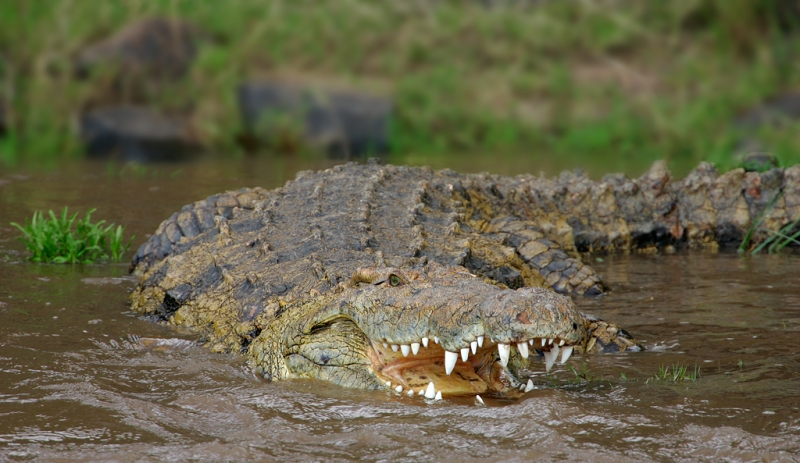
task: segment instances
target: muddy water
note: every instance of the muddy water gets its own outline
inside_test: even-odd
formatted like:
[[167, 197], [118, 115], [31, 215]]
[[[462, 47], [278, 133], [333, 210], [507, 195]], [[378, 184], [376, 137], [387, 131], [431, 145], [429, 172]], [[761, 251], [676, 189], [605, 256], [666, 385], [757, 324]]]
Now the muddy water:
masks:
[[[120, 166], [81, 164], [51, 172], [32, 170], [0, 173], [0, 461], [242, 461], [246, 460], [341, 461], [526, 461], [537, 460], [626, 461], [799, 461], [800, 453], [800, 263], [798, 255], [742, 257], [730, 254], [605, 256], [593, 264], [613, 290], [607, 296], [576, 301], [586, 312], [617, 321], [646, 343], [647, 353], [575, 357], [569, 363], [575, 371], [557, 366], [551, 376], [533, 372], [537, 388], [517, 402], [477, 406], [470, 400], [430, 402], [389, 393], [346, 390], [307, 380], [268, 384], [251, 375], [238, 356], [212, 354], [196, 344], [194, 336], [139, 319], [126, 309], [126, 296], [135, 283], [126, 276], [126, 265], [63, 266], [30, 264], [7, 222], [22, 221], [35, 209], [98, 207], [96, 217], [125, 224], [141, 238], [181, 205], [217, 192], [246, 185], [275, 186], [294, 176], [295, 170], [324, 166], [307, 162], [270, 163], [248, 161], [235, 167], [204, 164], [122, 171]], [[661, 366], [699, 368], [698, 380], [671, 381], [653, 379]]]

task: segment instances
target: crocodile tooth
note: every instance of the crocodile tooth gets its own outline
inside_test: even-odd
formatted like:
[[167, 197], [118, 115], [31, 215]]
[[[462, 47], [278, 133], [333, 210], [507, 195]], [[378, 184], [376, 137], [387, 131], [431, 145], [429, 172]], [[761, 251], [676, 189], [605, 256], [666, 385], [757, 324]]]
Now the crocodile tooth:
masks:
[[463, 362], [465, 362], [468, 360], [469, 352], [469, 347], [467, 347], [461, 349], [461, 357]]
[[435, 396], [434, 399], [435, 400], [442, 400], [442, 395], [441, 391], [437, 391]]
[[524, 391], [524, 390], [526, 386], [523, 384], [521, 384], [519, 388], [520, 391]]
[[418, 343], [411, 343], [410, 348], [411, 346], [411, 351], [415, 356], [419, 352], [420, 344]]
[[546, 338], [542, 338], [541, 341], [541, 343], [543, 347], [545, 346], [547, 341]]
[[475, 355], [477, 350], [478, 345], [477, 341], [472, 341], [470, 344], [470, 348], [472, 352], [473, 355]]
[[549, 373], [555, 361], [555, 355], [553, 355], [553, 351], [551, 350], [549, 351], [545, 351], [544, 354], [545, 359], [546, 363], [546, 371]]
[[563, 348], [562, 353], [561, 363], [565, 365], [566, 362], [570, 357], [573, 351], [573, 346], [567, 346]]
[[390, 381], [386, 381], [386, 385], [387, 387], [391, 387], [391, 383]]
[[484, 341], [484, 337], [485, 336], [481, 335], [477, 337], [477, 343], [478, 347], [482, 347]]
[[425, 393], [425, 389], [421, 389], [418, 391], [418, 395], [423, 396]]
[[551, 352], [553, 352], [553, 357], [554, 361], [557, 359], [560, 349], [558, 345], [553, 345]]
[[560, 346], [564, 346], [565, 342], [566, 341], [562, 339], [562, 341], [561, 339], [558, 345]]
[[421, 341], [422, 345], [427, 348], [428, 346], [429, 338], [425, 337], [423, 337]]
[[517, 347], [519, 352], [522, 357], [527, 359], [529, 355], [528, 346], [529, 345], [525, 342], [521, 342], [517, 344]]
[[395, 391], [399, 393], [403, 391], [402, 385], [398, 385], [395, 389]]
[[407, 393], [409, 397], [414, 395], [414, 393], [413, 389], [409, 389]]
[[481, 395], [476, 395], [476, 401], [481, 405], [485, 405], [484, 401], [483, 400], [480, 396]]
[[400, 348], [403, 355], [405, 357], [409, 354], [410, 350], [410, 346], [408, 345], [401, 345]]
[[397, 345], [392, 344], [391, 347], [394, 352], [397, 352], [399, 348], [399, 346]]
[[498, 349], [502, 365], [505, 367], [507, 366], [509, 360], [510, 350], [510, 345], [508, 344], [498, 343]]
[[534, 389], [534, 386], [531, 379], [528, 379], [527, 384], [524, 390], [526, 393]]
[[435, 388], [433, 382], [429, 382], [424, 394], [426, 398], [430, 399], [434, 399], [435, 395]]
[[530, 346], [533, 346], [534, 342], [534, 339], [529, 339], [528, 343], [529, 343]]
[[435, 344], [439, 344], [439, 340], [437, 336], [436, 338], [434, 335], [434, 342]]
[[445, 368], [447, 376], [452, 372], [457, 361], [458, 355], [456, 352], [445, 351]]
[[388, 343], [384, 343], [382, 344], [384, 348], [388, 348], [389, 347]]
[[552, 345], [553, 344], [553, 340], [552, 338], [548, 338], [548, 344]]

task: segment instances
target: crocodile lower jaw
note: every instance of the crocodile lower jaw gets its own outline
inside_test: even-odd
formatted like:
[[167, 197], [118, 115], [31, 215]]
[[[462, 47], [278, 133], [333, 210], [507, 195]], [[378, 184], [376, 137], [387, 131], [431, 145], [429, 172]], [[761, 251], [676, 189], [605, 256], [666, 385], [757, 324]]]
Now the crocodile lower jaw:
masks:
[[[392, 345], [372, 340], [368, 354], [375, 375], [390, 389], [410, 395], [423, 395], [430, 399], [452, 396], [470, 396], [484, 394], [514, 397], [530, 389], [507, 368], [511, 345], [480, 339], [480, 348], [477, 341], [457, 353], [446, 351], [433, 340], [422, 339], [420, 343], [404, 345]], [[555, 361], [560, 350], [563, 363], [571, 356], [572, 348], [559, 340], [537, 338], [518, 343], [513, 347], [522, 357], [527, 357], [529, 350], [537, 349], [545, 351], [546, 367], [548, 371]]]

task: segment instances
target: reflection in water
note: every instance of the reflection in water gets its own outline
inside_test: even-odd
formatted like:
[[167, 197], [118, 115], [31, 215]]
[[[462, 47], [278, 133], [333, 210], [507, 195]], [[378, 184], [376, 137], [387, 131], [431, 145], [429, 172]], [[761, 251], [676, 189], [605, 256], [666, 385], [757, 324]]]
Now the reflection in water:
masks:
[[[534, 371], [537, 388], [516, 402], [487, 401], [485, 408], [468, 398], [430, 403], [421, 398], [382, 392], [354, 391], [307, 380], [267, 384], [250, 373], [241, 357], [209, 353], [193, 335], [138, 319], [126, 309], [126, 297], [135, 282], [126, 275], [127, 265], [65, 266], [32, 264], [22, 261], [22, 247], [7, 225], [0, 227], [0, 282], [0, 460], [170, 460], [231, 461], [254, 460], [466, 460], [529, 461], [534, 459], [603, 461], [790, 460], [800, 456], [800, 355], [797, 350], [800, 327], [800, 277], [796, 272], [797, 256], [677, 255], [608, 256], [594, 265], [613, 290], [607, 296], [576, 301], [587, 312], [619, 322], [647, 344], [648, 352], [572, 358], [571, 371], [560, 366], [551, 377]], [[2, 186], [3, 221], [20, 221], [35, 208], [98, 207], [97, 216], [130, 225], [141, 238], [180, 205], [224, 189], [255, 183], [221, 170], [215, 180], [210, 174], [182, 177], [118, 179], [82, 174], [47, 183], [53, 174], [36, 174], [24, 180], [12, 179]], [[651, 380], [660, 366], [699, 366], [700, 381], [677, 383]], [[150, 197], [153, 186], [162, 202]]]

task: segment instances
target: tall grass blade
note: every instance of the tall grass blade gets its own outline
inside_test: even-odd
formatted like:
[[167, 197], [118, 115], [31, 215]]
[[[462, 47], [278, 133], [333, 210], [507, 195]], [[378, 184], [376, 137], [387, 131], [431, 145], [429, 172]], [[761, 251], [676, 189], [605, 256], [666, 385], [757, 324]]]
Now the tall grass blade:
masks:
[[766, 217], [775, 207], [779, 198], [783, 196], [783, 190], [781, 190], [773, 196], [751, 223], [743, 240], [738, 249], [738, 253], [744, 253], [755, 254], [759, 252], [770, 242], [769, 238], [751, 249], [751, 242], [758, 231], [763, 230], [762, 226]]
[[66, 206], [58, 216], [51, 209], [46, 216], [42, 211], [35, 211], [30, 220], [26, 219], [24, 226], [14, 222], [10, 223], [22, 233], [20, 239], [25, 242], [26, 248], [31, 254], [28, 259], [35, 262], [70, 263], [91, 263], [96, 260], [107, 259], [114, 261], [120, 261], [135, 237], [124, 243], [124, 227], [113, 224], [105, 225], [104, 219], [96, 223], [91, 223], [91, 215], [96, 209], [89, 210], [81, 220], [76, 213], [70, 216]]

